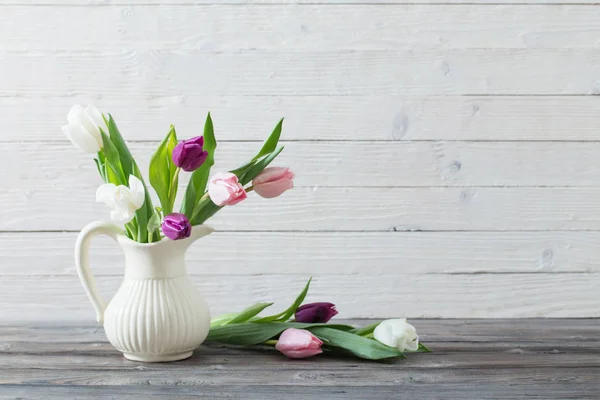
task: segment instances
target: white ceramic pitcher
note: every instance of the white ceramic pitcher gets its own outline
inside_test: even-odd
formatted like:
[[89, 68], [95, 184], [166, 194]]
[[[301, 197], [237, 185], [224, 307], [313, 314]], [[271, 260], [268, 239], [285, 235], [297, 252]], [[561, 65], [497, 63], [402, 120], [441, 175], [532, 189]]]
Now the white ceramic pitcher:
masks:
[[[190, 357], [192, 353], [206, 338], [210, 325], [210, 314], [206, 303], [198, 290], [188, 277], [184, 259], [187, 248], [196, 240], [213, 232], [211, 227], [205, 225], [193, 226], [191, 237], [181, 240], [173, 241], [166, 238], [159, 242], [148, 244], [139, 243], [127, 238], [122, 230], [113, 224], [98, 222], [93, 222], [84, 228], [78, 236], [75, 252], [75, 259], [78, 273], [82, 283], [96, 311], [98, 322], [103, 323], [106, 334], [111, 344], [125, 355], [126, 359], [148, 362], [162, 362], [180, 360]], [[124, 280], [118, 291], [107, 306], [97, 289], [95, 280], [89, 265], [89, 247], [92, 238], [98, 235], [107, 235], [119, 243], [125, 254], [125, 269]]]

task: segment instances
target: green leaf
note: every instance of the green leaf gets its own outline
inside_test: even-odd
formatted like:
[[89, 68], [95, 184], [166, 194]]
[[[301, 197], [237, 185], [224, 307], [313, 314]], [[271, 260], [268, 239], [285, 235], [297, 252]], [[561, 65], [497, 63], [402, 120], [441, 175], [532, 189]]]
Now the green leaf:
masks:
[[431, 350], [427, 347], [421, 343], [419, 343], [418, 349], [414, 352], [432, 352], [432, 350]]
[[187, 186], [185, 196], [181, 208], [181, 212], [186, 215], [193, 225], [198, 225], [192, 221], [194, 210], [200, 200], [204, 194], [212, 165], [214, 165], [214, 160], [217, 144], [214, 132], [214, 127], [210, 113], [208, 113], [204, 128], [204, 142], [203, 149], [208, 152], [207, 158], [202, 166], [192, 173], [190, 180]]
[[150, 183], [155, 190], [162, 207], [165, 211], [165, 215], [171, 214], [172, 212], [176, 194], [178, 181], [177, 168], [172, 160], [172, 154], [173, 148], [178, 144], [175, 130], [172, 125], [170, 130], [152, 157], [150, 162], [149, 173], [149, 179]]
[[[152, 202], [148, 191], [145, 183], [141, 177], [141, 174], [138, 167], [136, 163], [132, 159], [132, 174], [137, 177], [141, 180], [145, 190], [145, 200], [143, 205], [136, 211], [137, 229], [137, 240], [141, 243], [146, 243], [154, 241], [153, 239], [160, 238], [156, 233], [152, 234], [157, 236], [150, 236], [147, 227], [148, 220], [154, 212]], [[149, 236], [151, 239], [149, 241]]]
[[360, 336], [366, 336], [372, 334], [375, 329], [381, 322], [379, 321], [359, 328], [355, 328], [352, 332], [353, 333]]
[[232, 319], [240, 313], [226, 313], [228, 314], [223, 314], [219, 316], [212, 319], [211, 318], [210, 328], [212, 329], [216, 327], [228, 324], [231, 320]]
[[99, 173], [102, 179], [105, 183], [107, 183], [106, 176], [106, 159], [103, 152], [99, 151], [97, 154], [98, 159], [94, 159], [95, 162]]
[[147, 226], [147, 232], [152, 233], [161, 227], [161, 216], [160, 214], [157, 210], [150, 218], [148, 221]]
[[[277, 125], [271, 134], [264, 143], [261, 149], [254, 158], [242, 166], [230, 171], [240, 178], [252, 167], [254, 166], [261, 157], [268, 155], [274, 152], [277, 148], [278, 141], [279, 141], [282, 129], [283, 117]], [[264, 167], [260, 170], [264, 169]]]
[[[122, 166], [122, 169], [127, 179], [130, 175], [134, 173], [134, 168], [132, 168], [134, 161], [132, 156], [112, 116], [113, 115], [108, 114], [109, 117], [108, 120], [103, 116], [107, 125], [111, 142], [117, 150], [119, 155]], [[142, 180], [141, 176], [136, 176], [141, 180]]]
[[283, 118], [281, 118], [271, 134], [264, 143], [263, 146], [259, 152], [255, 157], [254, 160], [256, 160], [265, 155], [272, 153], [277, 147], [281, 134], [282, 130]]
[[261, 312], [268, 307], [274, 304], [272, 303], [258, 303], [254, 305], [247, 308], [230, 320], [227, 324], [233, 324], [246, 322], [257, 315]]
[[248, 169], [239, 180], [242, 185], [245, 185], [251, 181], [273, 161], [281, 152], [285, 147], [281, 146]]
[[113, 144], [110, 138], [101, 130], [101, 134], [103, 142], [103, 148], [106, 159], [106, 165], [108, 166], [106, 175], [109, 183], [112, 183], [118, 185], [128, 185], [127, 177], [125, 176], [118, 150]]
[[191, 226], [203, 224], [207, 219], [211, 217], [218, 211], [223, 207], [221, 206], [217, 206], [208, 196], [204, 198], [197, 204], [192, 213], [192, 217], [190, 219]]
[[230, 172], [234, 174], [239, 178], [250, 168], [255, 165], [257, 161], [253, 159], [247, 163], [233, 170], [229, 171]]
[[312, 279], [312, 277], [309, 279], [301, 293], [299, 294], [293, 304], [289, 308], [278, 314], [262, 318], [256, 321], [257, 322], [285, 321], [286, 321], [296, 312], [297, 308], [301, 305], [305, 298], [308, 292]]
[[395, 348], [384, 345], [378, 341], [360, 336], [353, 333], [330, 328], [331, 327], [311, 327], [307, 329], [315, 335], [326, 342], [328, 346], [340, 347], [349, 351], [360, 358], [376, 360], [394, 357], [398, 357], [405, 358], [404, 354]]
[[103, 181], [105, 181], [104, 174], [105, 170], [104, 169], [104, 165], [102, 165], [100, 161], [98, 159], [94, 158], [94, 161], [97, 167], [97, 169]]
[[354, 327], [341, 324], [324, 324], [320, 323], [312, 324], [288, 322], [267, 322], [265, 323], [251, 322], [236, 324], [212, 327], [206, 340], [208, 342], [216, 342], [228, 344], [249, 346], [262, 343], [279, 335], [280, 333], [289, 328], [306, 329], [316, 327], [322, 327], [326, 326], [334, 330], [348, 331]]

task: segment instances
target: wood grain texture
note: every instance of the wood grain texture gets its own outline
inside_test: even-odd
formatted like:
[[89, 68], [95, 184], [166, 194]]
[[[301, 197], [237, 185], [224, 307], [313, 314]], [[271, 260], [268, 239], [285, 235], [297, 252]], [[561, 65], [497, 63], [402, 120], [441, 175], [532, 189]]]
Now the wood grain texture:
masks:
[[442, 5], [457, 5], [468, 4], [494, 6], [506, 4], [511, 5], [595, 5], [600, 4], [599, 0], [378, 0], [375, 2], [367, 0], [145, 0], [138, 2], [134, 0], [84, 0], [80, 1], [74, 0], [4, 0], [0, 6], [29, 5], [39, 6], [48, 5], [75, 5], [98, 6], [127, 5], [218, 5], [226, 4], [245, 5], [315, 5], [319, 4], [330, 5], [371, 5], [376, 4], [381, 6], [398, 4], [402, 5], [411, 4], [428, 4], [434, 7]]
[[44, 385], [29, 387], [7, 385], [3, 388], [7, 397], [1, 399], [36, 399], [42, 397], [49, 400], [63, 400], [68, 396], [73, 396], [78, 399], [111, 400], [117, 398], [125, 400], [137, 399], [160, 400], [177, 395], [177, 399], [194, 399], [205, 397], [213, 399], [276, 400], [283, 398], [294, 400], [316, 400], [324, 398], [335, 400], [351, 398], [355, 399], [394, 400], [411, 399], [417, 396], [424, 396], [432, 400], [445, 400], [449, 398], [459, 398], [467, 400], [511, 400], [521, 399], [525, 396], [532, 399], [546, 400], [550, 398], [568, 400], [597, 400], [598, 385], [592, 383], [588, 386], [583, 386], [574, 393], [570, 385], [563, 384], [554, 385], [541, 384], [537, 385], [527, 384], [518, 386], [498, 384], [486, 384], [484, 393], [479, 389], [465, 389], [463, 385], [453, 386], [431, 384], [425, 388], [420, 384], [403, 385], [400, 389], [396, 387], [351, 386], [333, 389], [316, 385], [305, 390], [291, 391], [289, 386], [262, 385], [234, 386], [229, 385], [211, 386], [169, 386], [159, 387], [137, 386], [71, 386], [67, 387]]
[[[428, 354], [410, 354], [407, 360], [379, 363], [362, 361], [348, 357], [322, 357], [296, 362], [287, 360], [272, 349], [247, 349], [211, 344], [201, 346], [190, 359], [170, 364], [142, 364], [124, 360], [120, 354], [106, 342], [103, 330], [96, 326], [78, 326], [55, 323], [48, 325], [0, 325], [0, 399], [61, 398], [102, 398], [151, 399], [164, 397], [193, 398], [199, 396], [235, 399], [278, 399], [283, 397], [303, 399], [338, 398], [410, 399], [419, 396], [434, 399], [520, 399], [524, 397], [546, 399], [594, 399], [600, 387], [596, 379], [600, 371], [597, 354], [600, 344], [598, 340], [598, 320], [589, 319], [549, 320], [527, 319], [518, 320], [413, 320], [422, 340], [435, 351]], [[362, 325], [371, 321], [359, 320], [346, 322]]]
[[[545, 316], [600, 316], [597, 301], [600, 218], [596, 200], [600, 194], [600, 103], [596, 95], [600, 92], [600, 9], [598, 1], [412, 0], [226, 0], [84, 0], [11, 0], [0, 3], [0, 121], [0, 258], [0, 320], [47, 320], [90, 321], [93, 316], [72, 267], [74, 233], [91, 220], [107, 218], [106, 208], [93, 202], [99, 179], [91, 160], [70, 146], [59, 131], [71, 103], [93, 103], [113, 113], [145, 171], [149, 157], [173, 122], [181, 138], [197, 136], [206, 112], [211, 109], [220, 142], [215, 170], [232, 169], [253, 155], [281, 115], [287, 117], [284, 129], [286, 150], [276, 164], [290, 166], [297, 174], [297, 189], [271, 201], [252, 199], [217, 215], [210, 223], [222, 231], [198, 244], [189, 254], [190, 270], [217, 313], [242, 308], [252, 301], [273, 300], [284, 303], [310, 274], [318, 278], [313, 299], [335, 301], [347, 316], [510, 317]], [[109, 385], [115, 390], [105, 396], [164, 398], [164, 393], [129, 391], [127, 379], [115, 373], [93, 380], [80, 373], [61, 375], [26, 374], [33, 355], [22, 354], [13, 375], [0, 375], [0, 398], [26, 397], [19, 382], [39, 385], [31, 397], [65, 398], [67, 391], [53, 383], [68, 382], [82, 399], [93, 386], [98, 394]], [[519, 398], [525, 395], [585, 398], [587, 391], [574, 395], [561, 389], [569, 370], [523, 375], [497, 373], [484, 362], [490, 398]], [[121, 281], [122, 259], [115, 245], [101, 239], [93, 254], [103, 292], [113, 293]], [[272, 388], [241, 377], [231, 389], [224, 380], [206, 375], [217, 397], [241, 397], [252, 385], [264, 399], [276, 396]], [[420, 382], [437, 382], [426, 393], [460, 396], [461, 381], [470, 375], [465, 371], [441, 378], [421, 378]], [[310, 394], [336, 399], [327, 387], [352, 385], [358, 374], [314, 377], [325, 385]], [[420, 387], [409, 378], [387, 374], [381, 387], [402, 382], [410, 390]], [[577, 382], [593, 383], [593, 373], [579, 369]], [[145, 382], [140, 370], [128, 376], [134, 386]], [[544, 367], [554, 354], [542, 353], [534, 365]], [[170, 385], [157, 371], [146, 382]], [[179, 395], [208, 394], [178, 385]], [[562, 368], [577, 368], [573, 357], [560, 359]], [[292, 378], [289, 371], [274, 369], [280, 382]], [[544, 381], [552, 386], [531, 392], [529, 384]], [[514, 353], [495, 357], [504, 369]], [[398, 393], [393, 387], [377, 396], [390, 399]], [[194, 385], [194, 376], [183, 374], [180, 383]], [[356, 397], [370, 397], [366, 388], [357, 387]], [[55, 365], [70, 365], [58, 353]], [[513, 378], [512, 392], [500, 390]], [[595, 362], [582, 356], [580, 366]], [[86, 365], [85, 356], [70, 359]]]
[[[557, 142], [398, 142], [389, 143], [373, 142], [284, 142], [285, 149], [273, 164], [290, 166], [296, 173], [296, 186], [313, 188], [334, 187], [373, 187], [490, 186], [494, 187], [517, 186], [555, 186], [578, 187], [598, 186], [600, 179], [600, 142]], [[0, 170], [16, 169], [17, 173], [4, 175], [3, 182], [7, 191], [21, 193], [25, 197], [52, 192], [77, 188], [79, 193], [95, 190], [101, 181], [91, 156], [82, 153], [68, 142], [48, 143], [26, 143], [9, 142], [0, 145]], [[220, 144], [216, 152], [216, 163], [211, 171], [230, 170], [243, 164], [257, 153], [261, 143], [230, 142]], [[130, 148], [145, 175], [151, 156], [159, 145], [155, 142], [149, 143], [131, 143]], [[180, 132], [180, 137], [190, 137], [195, 133]], [[189, 174], [182, 174], [182, 185]]]
[[0, 77], [0, 96], [15, 95], [43, 96], [92, 94], [129, 95], [142, 92], [154, 96], [176, 96], [194, 90], [209, 95], [319, 95], [323, 96], [336, 95], [356, 96], [367, 95], [523, 95], [588, 95], [600, 92], [597, 76], [600, 72], [600, 53], [590, 49], [540, 49], [436, 49], [384, 51], [242, 51], [231, 53], [182, 50], [60, 51], [1, 51], [0, 56], [4, 72]]
[[[291, 274], [363, 275], [484, 274], [532, 273], [545, 274], [572, 272], [599, 273], [600, 232], [394, 232], [388, 233], [346, 232], [217, 232], [192, 246], [187, 255], [189, 273], [200, 276]], [[0, 234], [0, 252], [4, 259], [0, 266], [0, 276], [64, 275], [72, 277], [76, 275], [73, 254], [76, 233], [4, 233]], [[92, 245], [92, 265], [97, 276], [122, 275], [125, 266], [121, 250], [109, 238], [97, 238]], [[29, 247], [30, 243], [35, 243], [35, 248]]]
[[[381, 318], [397, 316], [434, 318], [447, 317], [501, 318], [506, 317], [589, 317], [600, 316], [600, 309], [597, 305], [597, 289], [600, 282], [600, 273], [518, 274], [432, 274], [412, 275], [404, 274], [400, 271], [392, 274], [375, 274], [317, 275], [306, 302], [330, 301], [336, 304], [342, 318], [373, 316]], [[62, 321], [92, 321], [95, 315], [76, 276], [33, 276], [4, 276], [0, 293], [0, 319], [11, 321], [53, 321], [59, 316]], [[283, 309], [292, 301], [310, 275], [299, 270], [296, 275], [279, 275], [273, 274], [193, 276], [192, 278], [206, 298], [213, 315], [245, 309], [248, 305], [263, 301], [275, 301], [278, 309]], [[108, 300], [122, 282], [122, 276], [106, 276], [98, 279], [100, 291]]]
[[[0, 117], [4, 128], [0, 137], [0, 141], [20, 141], [24, 139], [22, 132], [27, 132], [27, 141], [59, 141], [63, 139], [58, 129], [49, 129], [50, 124], [58, 126], [65, 123], [64, 117], [72, 105], [92, 103], [102, 110], [113, 114], [130, 141], [149, 140], [161, 141], [169, 124], [174, 124], [180, 134], [188, 136], [197, 134], [203, 115], [210, 110], [219, 141], [243, 140], [262, 141], [280, 117], [285, 116], [283, 136], [285, 140], [378, 141], [422, 140], [533, 141], [600, 141], [600, 101], [596, 96], [548, 97], [509, 96], [505, 97], [478, 97], [342, 96], [206, 96], [187, 91], [179, 95], [169, 96], [156, 96], [141, 94], [88, 95], [57, 97], [0, 97]], [[24, 118], [23, 110], [29, 114]]]
[[[264, 200], [252, 194], [244, 203], [221, 211], [208, 222], [219, 231], [246, 231], [375, 232], [465, 231], [558, 231], [599, 230], [600, 212], [595, 201], [600, 195], [600, 188], [589, 187], [573, 188], [542, 187], [538, 188], [440, 187], [418, 188], [315, 188], [297, 188], [276, 199]], [[109, 211], [104, 204], [94, 202], [99, 178], [90, 177], [91, 185], [82, 185], [82, 178], [44, 182], [38, 177], [24, 187], [0, 190], [0, 231], [77, 231], [93, 220], [105, 220], [109, 218]]]
[[[226, 51], [249, 50], [313, 50], [317, 51], [362, 50], [389, 50], [413, 48], [572, 48], [598, 47], [600, 8], [575, 6], [553, 7], [540, 7], [535, 5], [490, 7], [485, 5], [434, 6], [401, 4], [384, 7], [379, 4], [334, 6], [309, 4], [302, 6], [276, 5], [265, 7], [254, 5], [217, 5], [202, 7], [179, 5], [168, 6], [54, 7], [33, 7], [24, 6], [4, 7], [0, 16], [0, 36], [6, 38], [0, 45], [0, 50], [88, 50], [93, 42], [95, 50], [134, 49], [138, 50], [163, 49]], [[96, 29], [89, 29], [97, 20], [111, 21], [111, 24], [98, 24]]]

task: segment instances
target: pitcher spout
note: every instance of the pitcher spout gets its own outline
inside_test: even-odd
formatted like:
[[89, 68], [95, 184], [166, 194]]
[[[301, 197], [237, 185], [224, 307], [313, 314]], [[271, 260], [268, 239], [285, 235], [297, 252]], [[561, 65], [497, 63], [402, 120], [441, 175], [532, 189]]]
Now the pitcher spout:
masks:
[[174, 245], [175, 244], [180, 247], [181, 251], [185, 251], [190, 246], [197, 240], [201, 238], [210, 234], [216, 230], [208, 225], [203, 224], [201, 225], [197, 225], [192, 227], [191, 234], [188, 238], [180, 240], [174, 241]]

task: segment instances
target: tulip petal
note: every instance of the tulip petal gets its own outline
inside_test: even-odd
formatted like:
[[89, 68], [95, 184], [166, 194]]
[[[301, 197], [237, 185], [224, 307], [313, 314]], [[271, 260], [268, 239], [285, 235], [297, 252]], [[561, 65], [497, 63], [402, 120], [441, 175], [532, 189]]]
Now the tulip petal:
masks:
[[135, 213], [128, 209], [117, 208], [112, 210], [111, 211], [110, 215], [112, 222], [117, 223], [125, 224], [134, 219]]
[[114, 200], [117, 189], [115, 185], [111, 183], [101, 185], [97, 190], [96, 195], [96, 201], [101, 202], [108, 206], [112, 208], [114, 204]]
[[230, 198], [230, 194], [226, 186], [222, 185], [210, 185], [208, 190], [210, 199], [218, 206], [224, 206]]
[[71, 108], [67, 116], [67, 119], [70, 124], [79, 124], [80, 122], [81, 117], [84, 113], [85, 111], [83, 107], [77, 104], [76, 104], [71, 107]]
[[374, 338], [381, 343], [390, 347], [396, 347], [398, 340], [394, 335], [392, 330], [392, 326], [384, 323], [387, 321], [384, 321], [378, 325], [375, 329], [373, 333]]
[[279, 196], [288, 190], [293, 188], [293, 180], [281, 180], [283, 181], [264, 182], [266, 183], [256, 184], [253, 182], [254, 187], [254, 191], [260, 196], [264, 198], [274, 198]]
[[228, 206], [232, 206], [237, 204], [246, 199], [247, 198], [247, 194], [245, 190], [242, 187], [235, 195], [235, 196], [232, 200], [227, 203]]
[[136, 210], [142, 207], [144, 203], [145, 199], [145, 189], [143, 184], [135, 175], [129, 175], [129, 189], [131, 196], [131, 202]]
[[407, 342], [405, 346], [405, 349], [409, 351], [417, 351], [419, 347], [419, 340], [417, 336], [416, 339]]
[[294, 174], [286, 167], [266, 167], [260, 174], [254, 178], [253, 183], [255, 185], [278, 180], [285, 178], [286, 179], [294, 179]]
[[322, 341], [307, 330], [293, 328], [289, 328], [281, 333], [275, 348], [289, 358], [305, 358], [322, 353], [321, 347], [323, 343]]
[[74, 105], [69, 113], [68, 118], [69, 123], [81, 125], [87, 132], [93, 136], [99, 136], [99, 131], [97, 126], [90, 117], [86, 114], [86, 110], [78, 105]]
[[83, 151], [87, 153], [96, 153], [101, 149], [94, 137], [87, 132], [82, 126], [78, 124], [74, 124], [70, 123], [70, 124], [63, 126], [62, 127], [63, 132], [72, 143], [77, 147]]
[[211, 181], [216, 181], [223, 180], [227, 181], [230, 180], [235, 182], [239, 182], [239, 180], [235, 174], [228, 172], [217, 172], [211, 179]]
[[380, 342], [388, 346], [397, 348], [400, 352], [409, 351], [414, 351], [418, 350], [419, 344], [416, 329], [404, 319], [390, 319], [382, 322], [377, 326], [373, 332], [374, 338]]
[[91, 105], [91, 104], [87, 106], [85, 110], [85, 114], [96, 127], [100, 127], [102, 128], [106, 126], [102, 113], [93, 105]]

